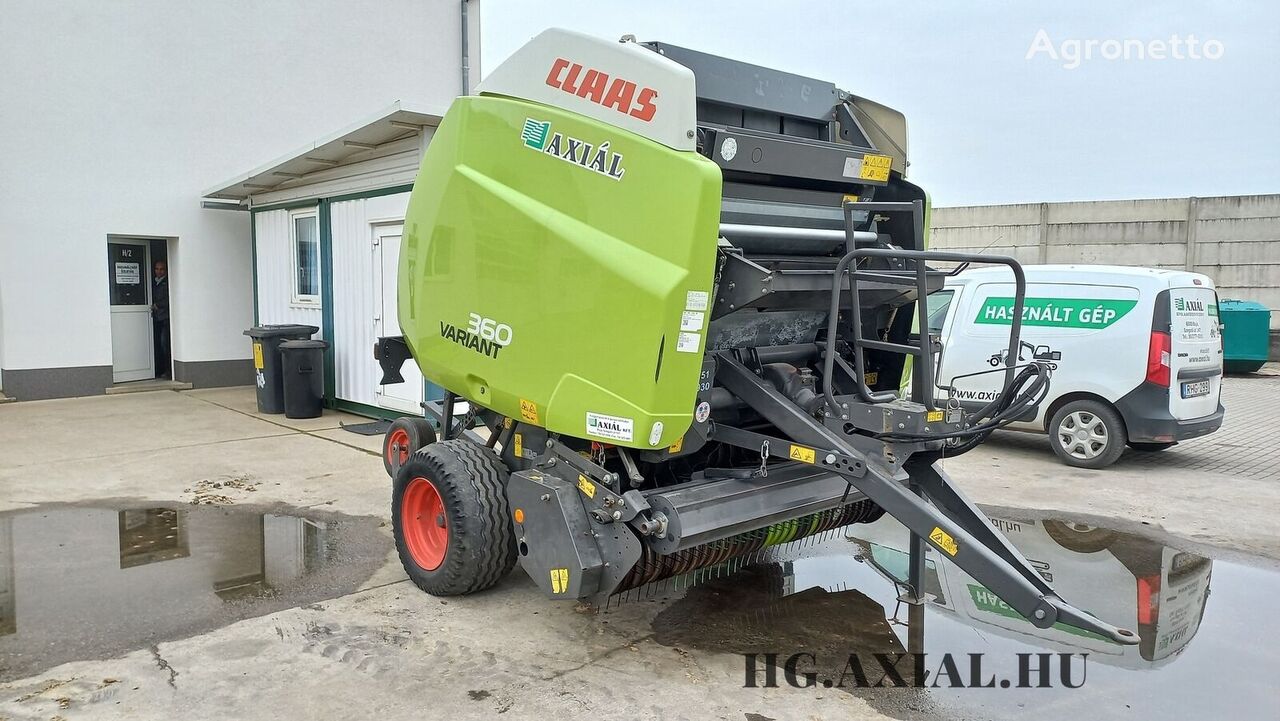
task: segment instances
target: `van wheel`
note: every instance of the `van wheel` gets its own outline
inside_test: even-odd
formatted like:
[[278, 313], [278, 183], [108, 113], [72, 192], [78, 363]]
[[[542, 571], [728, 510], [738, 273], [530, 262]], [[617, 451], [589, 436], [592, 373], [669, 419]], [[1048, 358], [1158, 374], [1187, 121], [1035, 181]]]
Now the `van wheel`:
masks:
[[1065, 549], [1079, 553], [1092, 553], [1104, 550], [1116, 539], [1117, 535], [1115, 531], [1095, 527], [1091, 525], [1053, 520], [1045, 520], [1042, 527], [1052, 539]]
[[1122, 455], [1126, 442], [1126, 434], [1122, 419], [1114, 409], [1101, 402], [1089, 400], [1068, 402], [1054, 414], [1049, 427], [1051, 444], [1055, 453], [1068, 465], [1084, 468], [1099, 469], [1113, 464]]
[[1137, 451], [1146, 452], [1156, 452], [1164, 450], [1176, 445], [1176, 442], [1138, 442], [1130, 441], [1128, 444], [1129, 447]]

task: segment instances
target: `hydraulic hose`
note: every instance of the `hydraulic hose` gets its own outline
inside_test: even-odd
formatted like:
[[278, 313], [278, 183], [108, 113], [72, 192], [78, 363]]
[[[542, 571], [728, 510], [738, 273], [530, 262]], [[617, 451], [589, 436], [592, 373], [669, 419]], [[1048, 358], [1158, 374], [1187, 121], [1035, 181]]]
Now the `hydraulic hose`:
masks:
[[902, 442], [914, 442], [957, 439], [961, 443], [944, 447], [944, 456], [949, 457], [959, 455], [979, 445], [995, 430], [1016, 421], [1029, 410], [1039, 404], [1047, 395], [1049, 387], [1049, 375], [1047, 365], [1033, 361], [1020, 372], [995, 400], [985, 406], [970, 417], [971, 426], [959, 430], [944, 433], [924, 434], [892, 433], [876, 435], [879, 440]]
[[1009, 424], [1021, 418], [1025, 412], [1037, 406], [1047, 395], [1049, 386], [1047, 373], [1038, 374], [1031, 387], [1022, 392], [1021, 385], [1025, 383], [1032, 366], [1020, 373], [1013, 386], [1015, 392], [1004, 396], [1001, 405], [997, 410], [991, 420], [968, 429], [985, 428], [976, 434], [964, 439], [957, 438], [958, 443], [945, 443], [943, 449], [943, 457], [954, 457], [964, 454], [984, 442], [994, 430]]

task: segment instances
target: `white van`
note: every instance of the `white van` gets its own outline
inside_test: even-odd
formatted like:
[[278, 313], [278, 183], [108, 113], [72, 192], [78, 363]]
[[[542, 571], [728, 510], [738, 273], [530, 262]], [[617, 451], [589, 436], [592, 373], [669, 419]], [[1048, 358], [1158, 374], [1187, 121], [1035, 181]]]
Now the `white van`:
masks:
[[[1101, 618], [1114, 619], [1139, 634], [1139, 645], [1122, 645], [1101, 636], [1060, 623], [1039, 629], [979, 582], [952, 564], [941, 561], [939, 551], [926, 544], [925, 592], [931, 606], [976, 629], [1062, 652], [1090, 653], [1088, 661], [1125, 668], [1151, 670], [1171, 662], [1187, 648], [1199, 629], [1209, 596], [1213, 562], [1207, 558], [1168, 547], [1159, 542], [1118, 531], [1071, 522], [992, 515], [990, 521], [1028, 561], [1034, 570], [1063, 595], [1076, 600]], [[908, 556], [906, 533], [900, 524], [888, 515], [872, 523], [847, 526], [844, 537], [857, 546], [857, 556], [896, 586], [907, 582]]]
[[[1164, 450], [1179, 441], [1211, 433], [1220, 427], [1225, 412], [1219, 401], [1223, 360], [1216, 292], [1209, 277], [1189, 272], [1113, 266], [1069, 265], [1024, 265], [1027, 283], [1018, 364], [1035, 359], [1047, 362], [1052, 371], [1049, 394], [1035, 412], [1009, 427], [1048, 432], [1054, 452], [1068, 465], [1100, 469], [1117, 461], [1126, 445], [1142, 451]], [[1006, 268], [983, 268], [964, 271], [946, 280], [945, 287], [929, 296], [930, 332], [943, 344], [935, 383], [952, 391], [937, 390], [938, 399], [973, 410], [987, 404], [1003, 386], [1014, 291], [1013, 274]]]

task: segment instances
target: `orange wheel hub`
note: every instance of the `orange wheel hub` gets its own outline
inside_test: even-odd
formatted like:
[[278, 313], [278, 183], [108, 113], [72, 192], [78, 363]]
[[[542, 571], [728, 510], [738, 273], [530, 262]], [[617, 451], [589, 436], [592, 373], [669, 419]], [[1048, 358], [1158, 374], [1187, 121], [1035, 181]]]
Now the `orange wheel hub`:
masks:
[[401, 526], [406, 547], [413, 561], [424, 570], [433, 571], [441, 565], [448, 547], [448, 528], [443, 503], [439, 493], [433, 483], [422, 477], [415, 477], [410, 482], [403, 495], [401, 507]]
[[387, 445], [387, 459], [392, 468], [398, 468], [404, 464], [408, 459], [411, 451], [410, 446], [410, 440], [408, 432], [402, 428], [397, 428], [390, 432]]

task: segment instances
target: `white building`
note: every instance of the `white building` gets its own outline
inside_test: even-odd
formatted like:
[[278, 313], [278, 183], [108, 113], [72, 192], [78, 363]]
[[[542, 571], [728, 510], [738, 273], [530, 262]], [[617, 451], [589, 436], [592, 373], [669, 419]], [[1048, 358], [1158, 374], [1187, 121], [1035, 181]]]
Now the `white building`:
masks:
[[[297, 145], [300, 138], [315, 138], [401, 100], [403, 105], [377, 116], [391, 123], [394, 114], [422, 121], [425, 108], [444, 108], [463, 88], [464, 66], [471, 85], [478, 81], [479, 0], [248, 0], [105, 3], [92, 0], [6, 3], [0, 28], [0, 210], [0, 390], [19, 400], [97, 394], [119, 382], [155, 376], [148, 296], [133, 306], [112, 303], [149, 289], [151, 254], [169, 261], [173, 378], [201, 386], [251, 383], [250, 344], [241, 332], [255, 322], [251, 213], [201, 207], [207, 189]], [[259, 313], [263, 321], [322, 312], [312, 292], [281, 300], [281, 313]], [[331, 171], [353, 158], [308, 163], [303, 150], [285, 172], [309, 178]], [[262, 308], [277, 299], [259, 297]], [[281, 260], [264, 253], [257, 260]], [[302, 180], [277, 174], [275, 180]]]
[[404, 367], [405, 383], [380, 386], [381, 371], [371, 352], [377, 337], [400, 335], [396, 306], [396, 272], [408, 199], [424, 152], [445, 109], [398, 102], [366, 120], [315, 141], [292, 153], [208, 190], [206, 204], [227, 203], [250, 209], [252, 235], [254, 324], [304, 324], [321, 328], [319, 336], [331, 342], [325, 362], [326, 400], [333, 406], [363, 414], [392, 416], [420, 412], [419, 403], [424, 397], [424, 382], [413, 363]]

